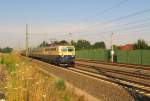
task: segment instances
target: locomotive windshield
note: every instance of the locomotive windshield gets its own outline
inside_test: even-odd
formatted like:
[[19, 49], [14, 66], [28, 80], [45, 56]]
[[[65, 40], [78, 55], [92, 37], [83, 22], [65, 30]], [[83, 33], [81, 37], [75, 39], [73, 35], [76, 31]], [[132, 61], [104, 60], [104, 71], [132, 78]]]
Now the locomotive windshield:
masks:
[[75, 50], [72, 48], [68, 48], [68, 52], [71, 52]]
[[62, 47], [61, 50], [63, 52], [67, 52], [68, 48], [67, 50], [67, 47]]
[[72, 47], [62, 47], [61, 50], [63, 52], [70, 52], [74, 51], [74, 48]]

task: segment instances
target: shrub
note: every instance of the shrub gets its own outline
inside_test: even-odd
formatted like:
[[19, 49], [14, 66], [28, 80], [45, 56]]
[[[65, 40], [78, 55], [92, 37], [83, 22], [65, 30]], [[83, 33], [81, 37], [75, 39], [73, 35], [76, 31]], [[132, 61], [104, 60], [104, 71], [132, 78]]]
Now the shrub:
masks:
[[70, 97], [66, 95], [64, 97], [64, 101], [70, 101]]
[[55, 85], [58, 90], [64, 90], [65, 88], [65, 84], [63, 79], [60, 79], [56, 81]]
[[14, 71], [16, 70], [16, 64], [17, 62], [15, 57], [10, 54], [8, 55], [6, 55], [2, 57], [0, 62], [1, 64], [5, 64], [7, 67], [8, 71], [11, 71], [9, 72]]

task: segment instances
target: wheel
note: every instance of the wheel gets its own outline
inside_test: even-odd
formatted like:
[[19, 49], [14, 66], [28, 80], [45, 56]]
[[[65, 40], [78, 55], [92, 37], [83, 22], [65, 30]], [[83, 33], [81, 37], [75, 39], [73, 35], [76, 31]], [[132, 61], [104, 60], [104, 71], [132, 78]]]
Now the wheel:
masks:
[[71, 67], [75, 67], [75, 63], [73, 63], [72, 62]]

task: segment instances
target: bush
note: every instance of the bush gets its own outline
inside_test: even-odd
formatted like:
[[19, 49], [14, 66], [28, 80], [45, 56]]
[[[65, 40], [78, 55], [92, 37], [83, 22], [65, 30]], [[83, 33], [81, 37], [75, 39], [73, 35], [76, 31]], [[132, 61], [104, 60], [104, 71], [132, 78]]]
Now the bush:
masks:
[[70, 101], [70, 97], [66, 95], [64, 97], [64, 101]]
[[14, 48], [6, 47], [2, 49], [0, 47], [0, 52], [5, 53], [10, 53], [14, 50], [12, 49]]
[[16, 70], [16, 65], [17, 61], [16, 63], [16, 58], [10, 54], [2, 57], [0, 62], [1, 64], [5, 64], [7, 67], [8, 71], [11, 71], [9, 72], [14, 71]]
[[65, 89], [65, 85], [64, 80], [60, 79], [58, 80], [57, 80], [55, 84], [56, 84], [56, 88], [59, 90], [64, 90]]

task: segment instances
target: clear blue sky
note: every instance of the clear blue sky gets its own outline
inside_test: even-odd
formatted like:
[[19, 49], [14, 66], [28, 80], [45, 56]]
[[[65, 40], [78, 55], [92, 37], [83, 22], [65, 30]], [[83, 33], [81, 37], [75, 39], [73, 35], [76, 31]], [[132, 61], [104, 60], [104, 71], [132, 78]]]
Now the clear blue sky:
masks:
[[[113, 19], [140, 11], [150, 8], [150, 0], [1, 0], [0, 7], [0, 39], [1, 47], [8, 46], [17, 47], [20, 43], [23, 48], [24, 44], [25, 24], [28, 23], [29, 25], [30, 36], [30, 41], [32, 41], [31, 46], [40, 43], [43, 39], [48, 40], [52, 38], [59, 40], [64, 39], [68, 40], [71, 38], [76, 40], [81, 39], [86, 39], [92, 42], [99, 41], [105, 41], [109, 47], [109, 35], [111, 31], [120, 28], [132, 27], [150, 22], [150, 19], [143, 22], [139, 22], [132, 26], [129, 23], [129, 26], [119, 26], [127, 23], [134, 22], [141, 20], [144, 20], [150, 18], [150, 12], [149, 12], [133, 17], [119, 21], [109, 22]], [[124, 44], [128, 43], [135, 42], [135, 40], [139, 38], [143, 38], [149, 42], [150, 41], [150, 37], [147, 33], [150, 26], [145, 29], [141, 29], [139, 32], [137, 29], [132, 29], [132, 32], [124, 29], [120, 31], [123, 32], [116, 31], [117, 34], [114, 39], [116, 44]], [[67, 36], [68, 31], [73, 33], [72, 37]], [[129, 33], [137, 33], [136, 38], [132, 35]], [[115, 6], [115, 5], [122, 1], [122, 5]], [[107, 31], [107, 34], [102, 33]], [[104, 25], [108, 22], [107, 26]], [[41, 33], [47, 33], [45, 34], [39, 34]], [[125, 33], [127, 35], [121, 35]]]

